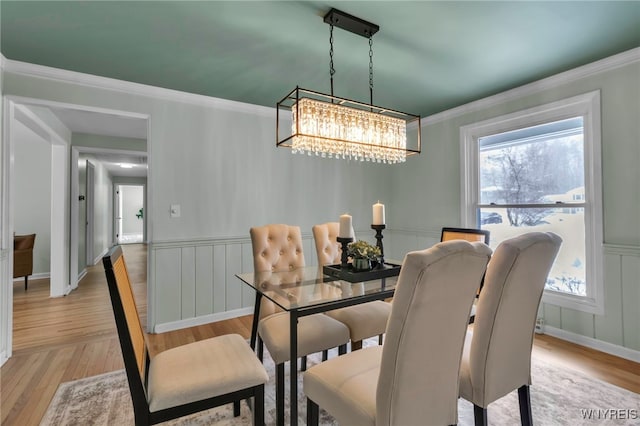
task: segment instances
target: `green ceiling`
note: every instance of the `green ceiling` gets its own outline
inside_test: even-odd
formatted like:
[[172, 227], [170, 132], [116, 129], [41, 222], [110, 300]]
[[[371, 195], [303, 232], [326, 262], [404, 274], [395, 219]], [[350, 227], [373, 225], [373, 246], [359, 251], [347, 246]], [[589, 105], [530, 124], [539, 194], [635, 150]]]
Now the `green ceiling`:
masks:
[[[425, 116], [530, 82], [640, 46], [640, 1], [505, 2], [455, 1], [438, 2], [364, 1], [342, 2], [294, 1], [230, 2], [216, 1], [184, 2], [177, 1], [107, 2], [4, 1], [0, 2], [1, 52], [8, 59], [32, 63], [256, 104], [272, 106], [296, 85], [324, 92], [329, 92], [328, 52], [329, 27], [321, 18], [332, 6], [379, 25], [381, 29], [374, 37], [374, 104]], [[336, 95], [368, 102], [368, 44], [366, 39], [336, 28], [335, 33]]]

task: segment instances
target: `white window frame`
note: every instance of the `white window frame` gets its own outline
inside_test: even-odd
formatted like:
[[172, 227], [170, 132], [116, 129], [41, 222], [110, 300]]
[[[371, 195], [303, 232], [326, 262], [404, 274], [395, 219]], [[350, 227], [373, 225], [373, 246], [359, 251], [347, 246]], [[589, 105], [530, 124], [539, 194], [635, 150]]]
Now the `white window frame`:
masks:
[[585, 208], [586, 296], [579, 296], [545, 289], [542, 302], [589, 313], [604, 315], [603, 242], [603, 225], [602, 192], [600, 92], [594, 91], [585, 94], [467, 125], [460, 127], [461, 179], [461, 223], [467, 227], [477, 227], [477, 210], [479, 203], [479, 138], [579, 116], [583, 116], [584, 142], [585, 194], [587, 200]]

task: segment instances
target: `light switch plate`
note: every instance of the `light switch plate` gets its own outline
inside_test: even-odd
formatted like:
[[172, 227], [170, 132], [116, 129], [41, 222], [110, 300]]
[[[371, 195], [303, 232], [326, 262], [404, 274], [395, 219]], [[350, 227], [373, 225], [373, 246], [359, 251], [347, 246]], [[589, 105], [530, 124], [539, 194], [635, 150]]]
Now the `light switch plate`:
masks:
[[180, 217], [181, 213], [179, 204], [172, 204], [170, 207], [170, 217], [172, 218], [176, 218]]

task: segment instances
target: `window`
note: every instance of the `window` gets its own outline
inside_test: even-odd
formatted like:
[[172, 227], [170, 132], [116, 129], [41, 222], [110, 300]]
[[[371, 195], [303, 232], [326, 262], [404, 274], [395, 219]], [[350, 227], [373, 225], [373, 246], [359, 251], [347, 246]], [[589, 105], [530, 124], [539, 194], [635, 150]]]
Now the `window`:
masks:
[[543, 301], [557, 305], [599, 314], [603, 314], [602, 246], [602, 228], [599, 105], [599, 92], [592, 93], [466, 126], [461, 129], [462, 153], [463, 225], [491, 230], [491, 244], [494, 249], [503, 240], [531, 231], [550, 231], [562, 236], [563, 243], [547, 280]]

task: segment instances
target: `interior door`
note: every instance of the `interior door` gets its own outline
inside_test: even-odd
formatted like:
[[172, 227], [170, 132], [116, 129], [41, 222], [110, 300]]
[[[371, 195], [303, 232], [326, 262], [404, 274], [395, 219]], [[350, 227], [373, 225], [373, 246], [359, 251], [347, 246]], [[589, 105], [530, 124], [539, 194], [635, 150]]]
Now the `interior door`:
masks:
[[117, 244], [121, 244], [120, 236], [122, 235], [122, 202], [121, 185], [115, 185], [114, 196], [114, 227], [115, 237], [114, 239]]
[[86, 162], [86, 232], [86, 264], [90, 266], [94, 264], [94, 211], [95, 189], [94, 185], [95, 179], [95, 167], [88, 159]]

